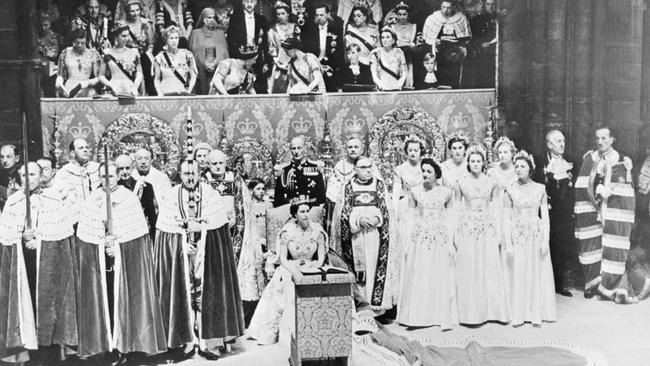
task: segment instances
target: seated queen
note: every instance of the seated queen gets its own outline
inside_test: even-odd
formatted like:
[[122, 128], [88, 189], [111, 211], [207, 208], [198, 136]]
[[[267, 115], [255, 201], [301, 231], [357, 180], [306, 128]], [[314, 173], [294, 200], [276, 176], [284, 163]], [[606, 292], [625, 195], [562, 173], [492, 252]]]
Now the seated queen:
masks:
[[291, 277], [320, 270], [324, 263], [327, 251], [326, 244], [328, 240], [327, 235], [320, 225], [311, 221], [309, 215], [312, 203], [306, 196], [300, 196], [290, 201], [291, 219], [285, 224], [278, 234], [277, 242], [279, 246], [278, 254], [280, 266], [275, 271], [270, 281], [262, 295], [247, 331], [248, 336], [256, 339], [259, 344], [268, 345], [276, 343], [279, 339], [283, 345], [288, 345], [295, 318], [294, 313], [294, 299], [295, 287]]

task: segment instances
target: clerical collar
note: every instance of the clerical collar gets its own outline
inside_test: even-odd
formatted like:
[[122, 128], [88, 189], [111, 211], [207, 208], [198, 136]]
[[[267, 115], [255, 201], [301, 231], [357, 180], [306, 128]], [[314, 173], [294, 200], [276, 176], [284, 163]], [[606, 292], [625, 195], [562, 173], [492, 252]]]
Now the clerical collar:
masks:
[[82, 164], [78, 161], [75, 159], [74, 158], [71, 162], [75, 165], [79, 166], [80, 167], [85, 168], [89, 165], [90, 161], [91, 160], [89, 160]]

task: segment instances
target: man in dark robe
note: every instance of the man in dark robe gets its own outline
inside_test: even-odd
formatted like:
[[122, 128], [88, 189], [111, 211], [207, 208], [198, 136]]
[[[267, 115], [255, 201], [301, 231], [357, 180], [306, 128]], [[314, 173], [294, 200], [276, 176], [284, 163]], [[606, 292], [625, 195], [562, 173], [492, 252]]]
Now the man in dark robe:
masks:
[[3, 145], [0, 149], [0, 211], [4, 207], [4, 203], [7, 199], [18, 187], [20, 181], [17, 172], [17, 163], [21, 160], [15, 145]]
[[117, 169], [118, 179], [118, 184], [125, 187], [135, 193], [139, 199], [148, 224], [150, 236], [153, 242], [155, 236], [155, 230], [158, 213], [158, 207], [153, 187], [150, 183], [133, 178], [132, 173], [134, 163], [130, 156], [126, 155], [120, 155], [115, 160], [115, 164]]
[[473, 88], [494, 88], [495, 84], [496, 70], [497, 25], [497, 7], [496, 0], [483, 0], [484, 4], [483, 12], [470, 19], [470, 25], [472, 36], [472, 40], [469, 46], [469, 52], [467, 66], [468, 76], [464, 87]]

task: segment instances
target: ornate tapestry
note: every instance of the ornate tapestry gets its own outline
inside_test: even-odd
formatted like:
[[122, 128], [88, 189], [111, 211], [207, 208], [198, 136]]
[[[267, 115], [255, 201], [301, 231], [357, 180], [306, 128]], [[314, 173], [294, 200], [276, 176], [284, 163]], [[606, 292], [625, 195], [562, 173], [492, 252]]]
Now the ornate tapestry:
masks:
[[[321, 95], [300, 99], [277, 95], [261, 96], [235, 96], [147, 97], [137, 98], [133, 105], [119, 105], [117, 100], [65, 99], [42, 99], [41, 104], [44, 152], [53, 151], [54, 115], [56, 119], [60, 148], [66, 155], [69, 142], [76, 137], [85, 137], [96, 150], [110, 125], [114, 137], [119, 137], [121, 146], [145, 145], [159, 150], [161, 161], [173, 160], [184, 145], [187, 110], [191, 105], [194, 123], [195, 143], [205, 141], [216, 147], [224, 142], [231, 148], [244, 139], [249, 148], [253, 139], [272, 154], [275, 165], [279, 153], [286, 156], [286, 144], [293, 136], [306, 135], [315, 146], [321, 146], [325, 132], [329, 132], [332, 159], [336, 161], [342, 153], [342, 147], [348, 136], [361, 135], [369, 143], [369, 135], [375, 122], [388, 112], [400, 107], [415, 107], [433, 116], [445, 135], [462, 129], [477, 142], [483, 142], [488, 132], [490, 107], [494, 102], [494, 90], [403, 92], [393, 94], [375, 93], [354, 93]], [[154, 128], [166, 138], [157, 138], [151, 132]], [[265, 151], [260, 156], [269, 157]], [[147, 127], [139, 130], [143, 123]]]

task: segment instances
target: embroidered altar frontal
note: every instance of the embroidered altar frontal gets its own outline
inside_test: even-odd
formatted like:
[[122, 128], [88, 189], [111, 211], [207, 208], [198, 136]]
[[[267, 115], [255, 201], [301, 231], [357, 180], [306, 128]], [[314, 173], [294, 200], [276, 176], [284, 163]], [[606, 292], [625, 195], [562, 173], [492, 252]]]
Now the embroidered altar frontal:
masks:
[[[275, 155], [294, 136], [305, 135], [315, 144], [322, 140], [327, 124], [335, 157], [342, 153], [342, 146], [350, 135], [367, 136], [374, 123], [386, 113], [398, 107], [419, 107], [435, 118], [442, 129], [447, 134], [462, 130], [476, 142], [484, 142], [489, 122], [490, 105], [494, 104], [494, 89], [476, 90], [418, 91], [393, 93], [343, 93], [311, 96], [307, 98], [289, 97], [285, 95], [164, 97], [139, 97], [132, 105], [120, 105], [116, 99], [41, 99], [41, 109], [44, 152], [54, 151], [53, 139], [54, 126], [52, 116], [56, 115], [57, 129], [61, 134], [59, 140], [60, 148], [66, 152], [69, 144], [75, 137], [83, 137], [96, 148], [103, 134], [112, 126], [110, 131], [116, 131], [116, 138], [121, 138], [119, 126], [127, 127], [121, 117], [133, 113], [149, 115], [156, 121], [154, 132], [174, 135], [179, 148], [184, 146], [187, 111], [191, 105], [194, 126], [195, 142], [205, 141], [216, 147], [226, 137], [230, 145], [246, 138], [254, 138]], [[139, 126], [132, 126], [131, 133]]]
[[295, 328], [291, 337], [291, 351], [290, 362], [292, 366], [308, 365], [311, 361], [328, 360], [336, 360], [341, 364], [347, 364], [347, 360], [352, 351], [352, 316], [354, 309], [351, 287], [355, 277], [349, 273], [344, 274], [328, 274], [326, 280], [322, 279], [321, 275], [306, 275], [292, 278], [295, 284]]

